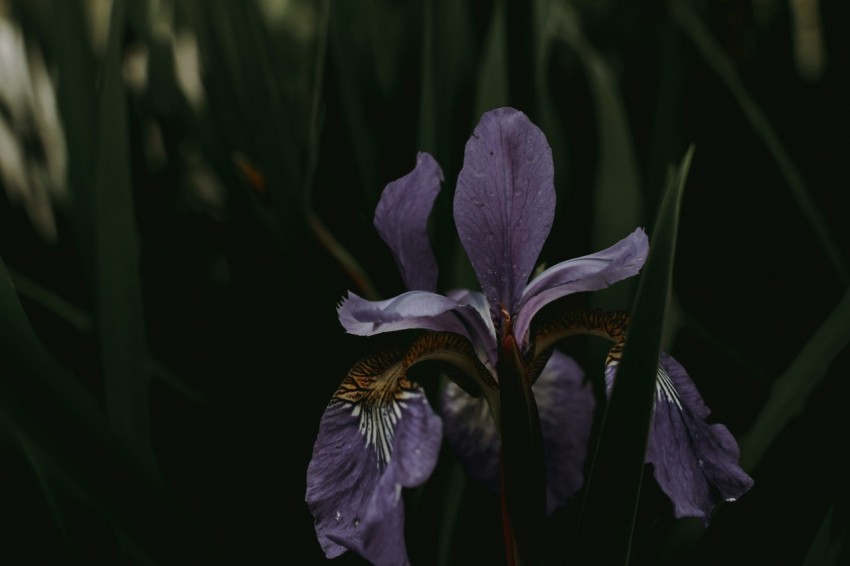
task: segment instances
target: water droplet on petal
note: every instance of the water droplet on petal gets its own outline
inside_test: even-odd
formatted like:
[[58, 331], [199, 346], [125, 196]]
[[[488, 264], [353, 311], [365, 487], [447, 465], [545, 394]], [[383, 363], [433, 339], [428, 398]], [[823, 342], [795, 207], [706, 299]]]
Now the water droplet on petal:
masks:
[[335, 517], [336, 521], [339, 522], [341, 518], [341, 515], [340, 511], [337, 511]]
[[698, 458], [698, 463], [701, 468], [704, 467], [705, 463], [705, 462], [701, 457], [699, 460]]
[[360, 522], [359, 518], [358, 518], [354, 520], [353, 525], [354, 527], [358, 527], [360, 523]]

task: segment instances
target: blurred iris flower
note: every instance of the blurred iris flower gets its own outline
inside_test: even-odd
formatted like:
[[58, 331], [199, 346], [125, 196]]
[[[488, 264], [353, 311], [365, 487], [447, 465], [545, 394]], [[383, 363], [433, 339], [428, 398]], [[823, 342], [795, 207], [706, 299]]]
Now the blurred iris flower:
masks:
[[[365, 336], [406, 329], [425, 330], [407, 350], [365, 357], [352, 368], [323, 414], [307, 476], [306, 500], [314, 517], [318, 540], [329, 559], [350, 549], [376, 564], [407, 564], [402, 488], [418, 486], [428, 479], [435, 466], [444, 432], [469, 474], [501, 491], [518, 540], [525, 518], [557, 509], [580, 489], [594, 406], [593, 397], [576, 362], [553, 349], [560, 340], [576, 334], [600, 335], [615, 342], [606, 362], [606, 380], [610, 389], [628, 328], [627, 313], [596, 311], [567, 312], [537, 322], [534, 315], [554, 300], [576, 292], [597, 290], [638, 273], [648, 255], [648, 238], [640, 228], [605, 251], [556, 264], [528, 282], [555, 215], [552, 152], [542, 132], [520, 111], [505, 107], [484, 114], [466, 146], [464, 165], [458, 178], [454, 202], [454, 223], [484, 292], [459, 290], [437, 295], [437, 265], [427, 236], [427, 220], [444, 176], [432, 156], [420, 152], [415, 170], [385, 188], [375, 213], [376, 228], [393, 253], [408, 292], [384, 301], [368, 301], [351, 292], [339, 306], [339, 321], [349, 333]], [[708, 412], [686, 371], [671, 357], [663, 353], [658, 364], [655, 410], [646, 458], [654, 467], [656, 481], [673, 502], [675, 515], [708, 518], [719, 500], [735, 500], [748, 490], [753, 482], [738, 465], [738, 445], [724, 425], [705, 423]], [[442, 373], [453, 380], [441, 395], [438, 417], [415, 378]]]

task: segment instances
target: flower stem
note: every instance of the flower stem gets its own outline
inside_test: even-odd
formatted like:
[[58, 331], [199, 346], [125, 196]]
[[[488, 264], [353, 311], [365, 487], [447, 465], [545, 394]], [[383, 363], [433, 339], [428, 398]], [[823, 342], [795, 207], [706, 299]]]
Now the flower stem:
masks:
[[503, 532], [506, 556], [508, 566], [521, 566], [522, 561], [518, 551], [516, 540], [509, 516], [505, 492], [504, 469], [503, 459], [500, 458], [500, 494], [502, 517]]

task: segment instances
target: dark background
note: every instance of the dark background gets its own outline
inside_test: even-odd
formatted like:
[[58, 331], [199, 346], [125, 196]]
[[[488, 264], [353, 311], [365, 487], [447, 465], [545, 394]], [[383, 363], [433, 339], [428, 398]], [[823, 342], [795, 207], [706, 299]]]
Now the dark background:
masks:
[[[411, 170], [418, 149], [434, 152], [447, 178], [432, 220], [443, 288], [474, 283], [458, 263], [450, 203], [465, 143], [480, 115], [478, 95], [491, 85], [480, 77], [490, 23], [500, 6], [483, 0], [466, 3], [388, 1], [331, 3], [324, 39], [324, 4], [292, 0], [274, 20], [262, 3], [185, 3], [174, 12], [169, 25], [197, 34], [206, 99], [203, 112], [192, 111], [168, 70], [170, 56], [145, 2], [128, 3], [119, 41], [99, 50], [83, 45], [90, 65], [90, 92], [101, 93], [108, 50], [147, 46], [150, 68], [144, 90], [125, 93], [127, 150], [146, 346], [151, 363], [149, 440], [169, 495], [153, 495], [111, 451], [91, 447], [86, 433], [27, 380], [27, 373], [4, 354], [0, 375], [28, 405], [19, 414], [5, 408], [0, 463], [0, 562], [15, 563], [136, 561], [312, 564], [324, 561], [304, 499], [306, 470], [322, 411], [347, 370], [360, 358], [407, 339], [406, 335], [365, 339], [346, 335], [336, 320], [335, 306], [347, 290], [363, 291], [311, 228], [304, 192], [315, 216], [359, 263], [383, 298], [404, 290], [391, 257], [370, 222], [382, 186]], [[740, 438], [751, 428], [777, 379], [836, 306], [846, 289], [788, 188], [782, 162], [796, 168], [846, 263], [850, 236], [846, 190], [850, 95], [845, 85], [848, 9], [841, 1], [818, 3], [826, 63], [817, 77], [805, 78], [794, 62], [794, 19], [786, 2], [723, 1], [687, 3], [716, 50], [702, 50], [664, 2], [573, 2], [570, 11], [590, 46], [612, 75], [626, 118], [645, 203], [638, 213], [649, 230], [667, 165], [677, 163], [690, 143], [696, 146], [681, 213], [673, 289], [681, 315], [672, 352], [688, 368], [714, 415]], [[645, 481], [632, 553], [635, 563], [802, 563], [831, 509], [830, 541], [847, 541], [848, 432], [844, 386], [850, 360], [845, 349], [803, 402], [804, 411], [781, 430], [751, 473], [756, 485], [740, 502], [723, 507], [709, 530], [696, 540], [673, 522], [669, 504], [651, 481]], [[566, 141], [556, 149], [557, 216], [540, 260], [551, 264], [599, 249], [592, 232], [600, 220], [592, 198], [600, 160], [599, 94], [588, 79], [586, 62], [568, 41], [549, 39], [537, 75], [528, 39], [543, 32], [522, 19], [523, 9], [508, 1], [502, 100], [527, 112], [551, 139], [556, 126]], [[104, 406], [98, 304], [80, 211], [89, 187], [75, 168], [74, 119], [63, 114], [71, 161], [72, 204], [57, 207], [58, 240], [50, 245], [37, 235], [23, 209], [0, 196], [0, 253], [32, 325], [47, 350]], [[502, 561], [498, 501], [482, 487], [467, 482], [450, 553], [455, 564]], [[421, 496], [408, 493], [408, 544], [414, 565], [435, 563], [441, 522], [439, 497], [452, 482], [452, 454], [445, 446], [440, 465]], [[77, 96], [62, 67], [68, 46], [56, 2], [12, 2], [12, 13], [31, 45], [40, 45], [62, 96]], [[22, 419], [82, 467], [94, 493], [70, 489], [65, 468], [35, 469], [14, 432]], [[224, 191], [219, 205], [200, 198], [186, 147], [195, 148]], [[151, 167], [144, 131], [153, 122], [161, 131], [166, 163]], [[58, 297], [91, 322], [80, 329], [44, 298]], [[97, 510], [99, 490], [116, 496], [119, 519]], [[740, 102], [746, 92], [771, 131], [758, 130]], [[733, 85], [720, 79], [710, 57], [721, 57], [733, 72]], [[126, 527], [143, 551], [115, 536], [114, 521]], [[553, 555], [569, 555], [567, 530], [555, 538]], [[559, 512], [554, 525], [570, 528], [576, 509]], [[543, 89], [555, 110], [545, 118], [537, 96]], [[783, 162], [770, 152], [770, 143], [784, 147]], [[86, 100], [95, 116], [102, 99]], [[583, 342], [572, 353], [585, 361]], [[322, 79], [318, 99], [314, 68]], [[337, 563], [359, 563], [348, 555]]]

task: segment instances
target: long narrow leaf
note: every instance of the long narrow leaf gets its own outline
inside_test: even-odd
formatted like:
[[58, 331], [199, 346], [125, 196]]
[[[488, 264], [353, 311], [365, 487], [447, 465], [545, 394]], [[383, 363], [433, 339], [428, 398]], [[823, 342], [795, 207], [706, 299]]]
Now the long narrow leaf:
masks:
[[0, 350], [0, 410], [2, 418], [12, 423], [19, 436], [27, 440], [27, 450], [34, 454], [46, 478], [101, 514], [111, 525], [131, 538], [138, 547], [153, 547], [159, 555], [182, 535], [187, 547], [191, 538], [177, 515], [148, 453], [147, 443], [135, 434], [118, 431], [102, 414], [94, 397], [46, 351], [33, 330], [17, 296], [4, 263], [0, 260]]
[[810, 395], [826, 374], [833, 360], [850, 342], [850, 291], [846, 291], [838, 305], [811, 337], [782, 376], [774, 381], [767, 400], [751, 428], [741, 441], [742, 465], [745, 469], [751, 470], [755, 468], [762, 457], [775, 439], [792, 419], [803, 412]]
[[577, 540], [578, 555], [581, 563], [624, 564], [628, 562], [635, 516], [639, 496], [651, 414], [665, 310], [669, 298], [676, 243], [680, 204], [693, 150], [685, 156], [662, 201], [652, 238], [651, 250], [642, 274], [635, 303], [631, 327], [601, 430], [600, 437], [590, 475]]
[[146, 435], [149, 427], [149, 409], [148, 388], [150, 380], [147, 361], [141, 286], [139, 274], [139, 255], [129, 158], [127, 114], [121, 69], [125, 8], [123, 0], [117, 0], [113, 3], [106, 57], [100, 83], [97, 164], [94, 188], [94, 206], [97, 325], [99, 333], [105, 396], [109, 417], [121, 429]]

